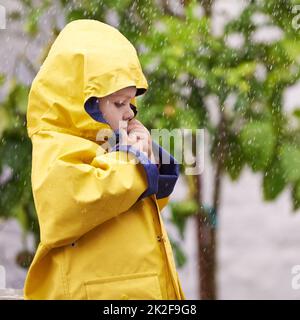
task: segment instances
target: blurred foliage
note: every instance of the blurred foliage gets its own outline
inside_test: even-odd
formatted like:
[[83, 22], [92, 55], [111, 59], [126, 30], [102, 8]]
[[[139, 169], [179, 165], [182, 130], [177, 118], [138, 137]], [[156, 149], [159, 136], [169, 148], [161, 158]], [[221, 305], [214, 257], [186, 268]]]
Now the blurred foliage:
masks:
[[185, 200], [187, 201], [174, 202], [176, 201], [171, 202], [170, 205], [172, 214], [171, 217], [170, 221], [172, 222], [177, 226], [180, 233], [181, 238], [184, 239], [184, 232], [187, 218], [190, 216], [194, 215], [198, 210], [198, 203], [197, 203], [193, 200]]
[[[287, 0], [252, 1], [245, 7], [240, 16], [228, 23], [222, 35], [218, 36], [212, 34], [209, 17], [200, 13], [201, 1], [185, 1], [180, 14], [172, 11], [166, 1], [140, 0], [135, 1], [125, 0], [40, 1], [40, 6], [33, 5], [31, 0], [22, 0], [24, 11], [13, 13], [12, 18], [24, 20], [24, 29], [32, 39], [41, 32], [41, 22], [50, 7], [63, 14], [66, 22], [82, 18], [95, 19], [109, 23], [114, 18], [118, 28], [136, 47], [149, 84], [148, 93], [140, 99], [139, 118], [148, 128], [205, 128], [209, 136], [209, 145], [213, 163], [218, 163], [222, 157], [221, 175], [227, 174], [234, 180], [238, 180], [245, 165], [261, 175], [264, 200], [274, 200], [286, 188], [290, 187], [294, 211], [300, 207], [300, 108], [291, 113], [286, 112], [283, 105], [283, 91], [299, 80], [299, 57], [300, 51], [299, 32], [292, 27], [294, 1]], [[0, 131], [1, 137], [0, 160], [2, 171], [0, 209], [0, 215], [6, 217], [13, 216], [18, 218], [25, 231], [34, 230], [38, 243], [38, 229], [31, 192], [30, 177], [31, 148], [25, 131], [26, 121], [25, 117], [28, 88], [13, 80], [8, 95], [0, 106]], [[180, 235], [184, 236], [185, 220], [190, 216], [197, 213], [200, 204], [194, 203], [191, 196], [184, 202], [171, 204], [171, 219], [178, 227]], [[257, 41], [255, 35], [261, 28], [275, 27], [281, 30], [281, 37], [271, 41]], [[206, 101], [211, 96], [217, 99], [217, 114], [224, 120], [225, 128], [221, 141], [218, 128]], [[57, 22], [51, 19], [52, 37], [45, 45], [44, 59], [51, 44], [60, 29]], [[175, 248], [177, 263], [182, 264], [185, 259], [176, 242], [172, 241]], [[229, 46], [229, 38], [237, 35], [243, 41], [240, 47]], [[11, 175], [3, 182], [5, 168], [11, 168]], [[190, 195], [194, 194], [193, 185], [188, 182]], [[263, 18], [259, 24], [254, 17], [258, 15]], [[230, 96], [234, 97], [232, 104], [227, 100]], [[4, 84], [5, 80], [1, 75], [0, 84]], [[33, 62], [38, 67], [41, 61]], [[222, 156], [219, 150], [222, 143]]]

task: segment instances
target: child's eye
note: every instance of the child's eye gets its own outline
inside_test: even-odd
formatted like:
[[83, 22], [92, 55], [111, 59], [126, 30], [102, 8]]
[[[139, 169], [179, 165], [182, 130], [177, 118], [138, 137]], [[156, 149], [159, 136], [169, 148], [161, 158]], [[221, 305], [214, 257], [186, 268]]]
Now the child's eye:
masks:
[[115, 103], [116, 108], [117, 107], [121, 107], [125, 105], [124, 103]]

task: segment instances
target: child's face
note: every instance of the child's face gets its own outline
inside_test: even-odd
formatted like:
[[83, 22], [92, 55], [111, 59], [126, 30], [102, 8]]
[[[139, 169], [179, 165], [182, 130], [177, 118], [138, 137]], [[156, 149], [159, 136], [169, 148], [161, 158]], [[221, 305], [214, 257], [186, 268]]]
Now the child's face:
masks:
[[99, 108], [102, 113], [104, 118], [109, 124], [113, 130], [117, 130], [119, 127], [119, 121], [124, 121], [128, 123], [130, 120], [134, 118], [134, 113], [130, 106], [130, 100], [135, 97], [136, 91], [136, 86], [130, 86], [132, 87], [127, 87], [117, 91], [105, 97], [99, 98]]

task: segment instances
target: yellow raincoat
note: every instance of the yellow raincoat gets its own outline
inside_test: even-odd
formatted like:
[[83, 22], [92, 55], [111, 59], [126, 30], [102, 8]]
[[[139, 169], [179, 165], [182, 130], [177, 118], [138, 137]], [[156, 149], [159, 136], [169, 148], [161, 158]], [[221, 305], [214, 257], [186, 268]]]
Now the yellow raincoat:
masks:
[[[134, 164], [130, 160], [136, 156], [129, 152], [129, 159], [123, 151], [108, 152], [102, 147], [103, 141], [99, 129], [111, 129], [107, 123], [95, 120], [85, 109], [86, 103], [91, 97], [102, 97], [128, 86], [137, 86], [137, 96], [146, 92], [148, 85], [141, 68], [135, 48], [117, 29], [95, 20], [77, 20], [68, 24], [58, 36], [32, 84], [29, 96], [27, 116], [27, 129], [33, 145], [32, 158], [32, 188], [41, 231], [41, 241], [27, 275], [24, 291], [24, 299], [185, 299], [178, 277], [169, 240], [160, 213], [168, 201], [168, 194], [160, 198], [154, 193], [141, 198], [149, 188], [149, 167], [153, 174], [158, 170], [155, 164], [148, 163], [146, 168], [142, 163]], [[136, 106], [136, 98], [132, 98], [131, 103]]]

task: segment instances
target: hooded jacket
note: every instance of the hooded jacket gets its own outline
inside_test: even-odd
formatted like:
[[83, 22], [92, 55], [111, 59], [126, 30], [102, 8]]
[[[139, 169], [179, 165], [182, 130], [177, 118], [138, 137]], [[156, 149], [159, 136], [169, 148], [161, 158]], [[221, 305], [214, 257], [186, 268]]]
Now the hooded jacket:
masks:
[[[29, 95], [27, 117], [27, 130], [32, 142], [32, 190], [40, 227], [40, 243], [26, 277], [24, 292], [24, 299], [185, 299], [176, 270], [171, 246], [161, 216], [161, 211], [167, 203], [178, 177], [179, 172], [177, 161], [158, 145], [153, 146], [160, 155], [167, 154], [171, 161], [170, 165], [161, 165], [160, 169], [147, 158], [130, 146], [121, 146], [117, 143], [109, 152], [103, 146], [105, 136], [111, 138], [114, 133], [93, 102], [96, 97], [102, 97], [129, 86], [136, 86], [138, 95], [145, 93], [148, 86], [134, 47], [116, 28], [94, 20], [76, 20], [66, 25], [56, 39], [32, 84]], [[136, 97], [130, 103], [137, 109]], [[131, 160], [137, 158], [141, 161], [135, 164]]]

